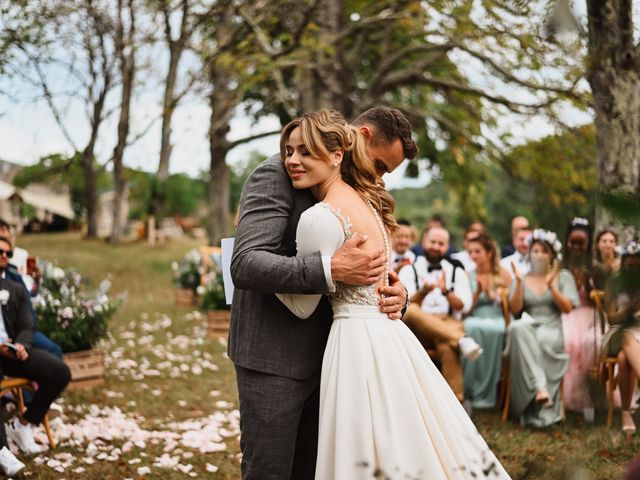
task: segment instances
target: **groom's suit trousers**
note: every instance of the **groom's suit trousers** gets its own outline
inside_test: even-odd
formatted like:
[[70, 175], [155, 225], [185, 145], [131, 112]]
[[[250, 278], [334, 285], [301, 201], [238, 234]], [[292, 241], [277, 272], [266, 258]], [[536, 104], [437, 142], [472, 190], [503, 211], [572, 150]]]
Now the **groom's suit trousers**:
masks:
[[318, 421], [320, 372], [307, 380], [298, 380], [255, 371], [236, 366], [236, 372], [240, 403], [242, 466], [242, 480], [313, 480], [315, 475], [318, 435]]

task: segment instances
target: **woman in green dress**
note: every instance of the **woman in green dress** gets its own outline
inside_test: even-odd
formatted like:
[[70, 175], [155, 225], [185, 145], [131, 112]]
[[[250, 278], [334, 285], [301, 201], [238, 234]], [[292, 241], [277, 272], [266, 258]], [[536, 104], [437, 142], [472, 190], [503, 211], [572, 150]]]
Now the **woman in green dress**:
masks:
[[555, 233], [536, 228], [530, 238], [529, 252], [531, 271], [524, 277], [516, 266], [512, 265], [515, 278], [512, 284], [510, 306], [517, 319], [510, 324], [508, 346], [510, 364], [511, 412], [522, 424], [542, 428], [562, 420], [562, 407], [560, 399], [560, 384], [570, 361], [564, 347], [561, 314], [570, 312], [580, 302], [574, 279], [568, 271], [559, 269], [558, 255], [562, 247]]
[[507, 289], [511, 282], [511, 275], [500, 266], [495, 244], [492, 238], [486, 234], [480, 233], [468, 241], [467, 251], [477, 268], [469, 273], [470, 285], [473, 292], [473, 307], [464, 321], [464, 327], [466, 334], [474, 339], [483, 348], [483, 354], [474, 362], [463, 361], [464, 381], [464, 396], [471, 401], [473, 408], [493, 408], [497, 401], [497, 385], [499, 381], [504, 343], [505, 323], [501, 305], [501, 290]]

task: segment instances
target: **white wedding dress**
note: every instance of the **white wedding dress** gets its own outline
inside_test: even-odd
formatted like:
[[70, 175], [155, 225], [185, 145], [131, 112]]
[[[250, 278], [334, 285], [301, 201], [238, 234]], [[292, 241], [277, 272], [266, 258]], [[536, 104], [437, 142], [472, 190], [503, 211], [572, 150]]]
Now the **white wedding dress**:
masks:
[[[455, 396], [414, 335], [402, 321], [393, 321], [379, 311], [376, 287], [355, 287], [337, 283], [335, 293], [330, 294], [334, 317], [324, 356], [321, 376], [319, 437], [316, 476], [316, 480], [350, 480], [379, 478], [400, 479], [509, 479], [508, 475], [490, 450]], [[303, 213], [297, 228], [297, 246], [299, 255], [320, 251], [324, 255], [332, 255], [351, 234], [349, 222], [327, 204], [320, 202]], [[320, 295], [277, 294], [281, 301], [297, 316], [305, 318], [311, 314], [320, 300]]]

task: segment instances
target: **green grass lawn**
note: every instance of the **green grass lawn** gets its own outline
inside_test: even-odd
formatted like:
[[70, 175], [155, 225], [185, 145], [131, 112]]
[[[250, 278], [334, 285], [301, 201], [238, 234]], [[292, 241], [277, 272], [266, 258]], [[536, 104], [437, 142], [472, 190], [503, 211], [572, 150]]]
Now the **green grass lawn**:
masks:
[[[91, 389], [67, 391], [63, 398], [67, 425], [87, 425], [91, 443], [73, 429], [75, 437], [67, 438], [69, 429], [62, 427], [58, 432], [63, 441], [56, 450], [29, 460], [25, 477], [41, 479], [107, 479], [142, 478], [147, 466], [150, 472], [143, 477], [161, 479], [194, 478], [239, 479], [239, 440], [237, 434], [237, 395], [232, 364], [226, 356], [225, 341], [205, 338], [205, 319], [192, 309], [174, 307], [171, 264], [198, 243], [184, 238], [152, 249], [143, 243], [114, 246], [98, 241], [82, 241], [79, 234], [23, 235], [18, 243], [32, 254], [57, 262], [64, 267], [74, 267], [94, 285], [107, 276], [113, 281], [112, 293], [128, 292], [128, 301], [111, 321], [110, 336], [103, 347], [108, 351], [108, 377], [105, 385]], [[637, 455], [638, 437], [628, 440], [619, 431], [619, 414], [612, 430], [604, 426], [605, 412], [596, 412], [596, 424], [585, 424], [581, 417], [571, 413], [562, 425], [543, 431], [525, 429], [512, 422], [501, 424], [496, 411], [474, 412], [476, 424], [513, 479], [616, 479], [622, 476], [626, 463]], [[196, 437], [189, 439], [190, 432], [200, 433], [211, 422], [220, 424], [225, 450], [202, 453]], [[103, 416], [100, 423], [87, 423]], [[62, 462], [64, 472], [55, 470]], [[137, 426], [140, 430], [121, 430]]]

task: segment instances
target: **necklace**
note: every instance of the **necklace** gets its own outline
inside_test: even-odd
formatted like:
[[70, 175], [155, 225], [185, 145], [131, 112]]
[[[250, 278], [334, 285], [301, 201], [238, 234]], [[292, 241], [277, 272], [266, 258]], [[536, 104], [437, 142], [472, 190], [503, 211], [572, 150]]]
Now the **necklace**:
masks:
[[385, 254], [387, 261], [385, 267], [385, 272], [384, 270], [385, 276], [384, 285], [387, 286], [388, 284], [388, 264], [390, 256], [389, 254], [390, 252], [389, 242], [384, 225], [378, 213], [368, 199], [367, 204], [372, 211], [382, 233], [385, 247]]

